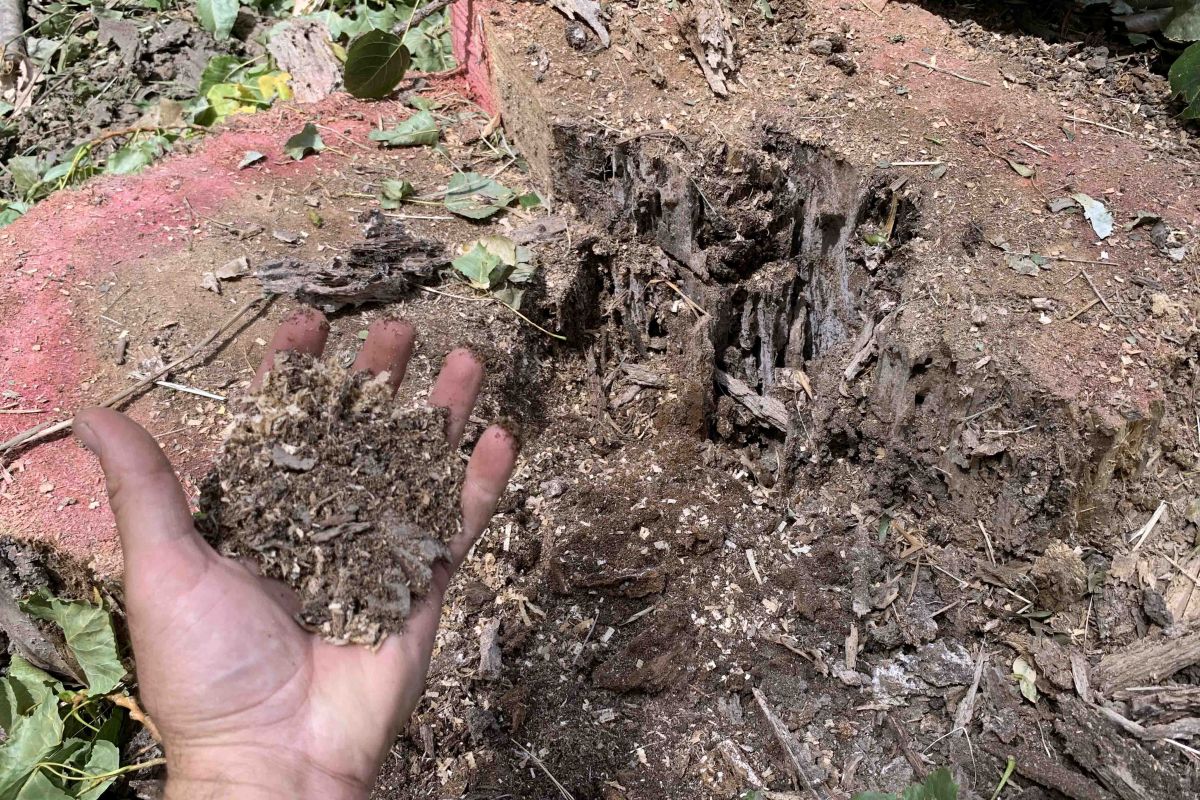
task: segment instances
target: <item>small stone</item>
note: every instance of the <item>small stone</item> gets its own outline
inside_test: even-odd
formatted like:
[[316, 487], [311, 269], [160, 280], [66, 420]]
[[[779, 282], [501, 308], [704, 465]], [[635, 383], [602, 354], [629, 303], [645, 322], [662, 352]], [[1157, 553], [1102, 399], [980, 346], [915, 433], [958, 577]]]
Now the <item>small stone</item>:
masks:
[[1094, 72], [1094, 73], [1103, 71], [1108, 66], [1108, 59], [1104, 56], [1099, 55], [1089, 58], [1085, 63], [1085, 65], [1089, 71]]
[[39, 487], [39, 492], [43, 494], [48, 494], [52, 492], [55, 488], [55, 483], [48, 481], [41, 483]]
[[565, 32], [568, 45], [576, 50], [581, 50], [587, 46], [588, 42], [588, 34], [586, 30], [583, 26], [575, 22], [567, 23]]
[[1155, 589], [1148, 587], [1143, 590], [1142, 604], [1144, 613], [1151, 621], [1161, 627], [1166, 628], [1173, 624], [1174, 618], [1166, 603], [1164, 596]]
[[842, 53], [836, 53], [827, 59], [828, 64], [836, 67], [848, 76], [854, 75], [858, 68], [856, 62], [848, 56]]
[[202, 288], [206, 289], [220, 295], [221, 291], [220, 282], [214, 272], [203, 272], [200, 284]]
[[820, 56], [829, 56], [833, 54], [833, 47], [832, 42], [828, 39], [819, 37], [811, 40], [808, 47], [810, 53]]

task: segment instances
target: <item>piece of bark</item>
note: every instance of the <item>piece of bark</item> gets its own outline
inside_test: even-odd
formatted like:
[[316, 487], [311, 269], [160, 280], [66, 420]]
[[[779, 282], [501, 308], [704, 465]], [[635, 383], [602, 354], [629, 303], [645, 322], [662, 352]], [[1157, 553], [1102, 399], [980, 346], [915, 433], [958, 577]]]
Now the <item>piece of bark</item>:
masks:
[[510, 237], [516, 244], [525, 245], [557, 235], [566, 231], [568, 226], [566, 218], [559, 216], [550, 216], [517, 228], [513, 231]]
[[480, 658], [478, 669], [478, 676], [481, 680], [492, 681], [499, 679], [502, 672], [502, 656], [499, 641], [500, 619], [491, 619], [482, 622], [479, 640]]
[[1101, 783], [1109, 795], [1124, 800], [1146, 800], [1150, 798], [1179, 798], [1200, 796], [1200, 773], [1188, 770], [1178, 770], [1171, 767], [1178, 757], [1178, 751], [1163, 742], [1144, 740], [1145, 731], [1142, 727], [1109, 709], [1087, 704], [1071, 696], [1060, 695], [1057, 715], [1054, 725], [1063, 749], [1073, 762]]
[[328, 311], [335, 311], [345, 305], [359, 305], [371, 302], [392, 302], [404, 296], [416, 285], [431, 281], [448, 260], [442, 245], [394, 231], [390, 236], [355, 245], [327, 265], [316, 264], [293, 258], [283, 258], [263, 264], [255, 273], [267, 293], [290, 295], [301, 301]]
[[1114, 796], [1090, 778], [1065, 766], [1056, 763], [1039, 751], [1029, 748], [1016, 752], [1012, 751], [1011, 746], [989, 741], [984, 743], [984, 748], [1003, 762], [1011, 756], [1014, 760], [1017, 774], [1044, 787], [1051, 789], [1073, 800], [1115, 800]]
[[785, 753], [787, 770], [811, 795], [819, 800], [826, 800], [827, 795], [816, 781], [825, 779], [824, 772], [814, 761], [807, 747], [797, 739], [771, 708], [764, 694], [757, 688], [753, 688], [752, 693], [759, 708], [772, 733]]
[[762, 780], [745, 758], [740, 749], [732, 740], [726, 739], [718, 743], [717, 749], [728, 767], [738, 780], [741, 786], [750, 789], [760, 789], [763, 785]]
[[694, 0], [694, 7], [690, 16], [678, 20], [680, 29], [700, 67], [705, 78], [714, 94], [723, 98], [729, 94], [728, 79], [737, 69], [735, 42], [732, 19], [721, 0]]
[[310, 103], [319, 101], [336, 91], [342, 82], [341, 66], [330, 47], [329, 34], [325, 26], [313, 20], [292, 19], [277, 25], [266, 47], [280, 68], [290, 74], [294, 98], [297, 102]]
[[790, 415], [782, 401], [775, 398], [760, 395], [744, 382], [720, 370], [713, 370], [716, 383], [732, 397], [745, 407], [760, 421], [769, 424], [786, 433], [789, 429]]
[[1174, 639], [1158, 638], [1140, 640], [1120, 650], [1103, 657], [1096, 670], [1096, 683], [1103, 691], [1111, 693], [1132, 686], [1147, 685], [1159, 682], [1187, 667], [1200, 662], [1200, 629]]

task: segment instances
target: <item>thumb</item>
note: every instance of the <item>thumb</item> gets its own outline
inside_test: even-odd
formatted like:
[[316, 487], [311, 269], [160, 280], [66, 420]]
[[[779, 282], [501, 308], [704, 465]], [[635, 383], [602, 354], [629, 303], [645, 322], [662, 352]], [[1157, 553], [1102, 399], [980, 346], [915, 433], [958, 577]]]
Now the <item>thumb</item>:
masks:
[[81, 412], [74, 418], [73, 431], [82, 443], [98, 457], [106, 479], [110, 505], [116, 518], [125, 564], [125, 580], [130, 602], [136, 602], [143, 586], [151, 590], [155, 575], [187, 584], [207, 568], [212, 552], [195, 531], [186, 496], [167, 458], [150, 434], [128, 417], [110, 409], [92, 408]]

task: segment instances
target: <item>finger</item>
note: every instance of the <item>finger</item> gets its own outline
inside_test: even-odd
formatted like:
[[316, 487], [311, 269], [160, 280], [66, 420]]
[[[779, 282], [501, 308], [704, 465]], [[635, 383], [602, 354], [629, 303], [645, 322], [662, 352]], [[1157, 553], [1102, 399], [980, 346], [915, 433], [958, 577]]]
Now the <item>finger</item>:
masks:
[[447, 356], [436, 382], [428, 397], [430, 405], [448, 409], [449, 415], [446, 426], [446, 436], [452, 447], [457, 447], [479, 392], [483, 378], [483, 368], [470, 351], [461, 348], [453, 351]]
[[512, 433], [497, 425], [493, 425], [487, 429], [477, 442], [465, 472], [461, 496], [462, 530], [450, 544], [452, 569], [461, 563], [479, 535], [487, 528], [500, 498], [503, 494], [514, 469], [519, 445]]
[[389, 373], [389, 385], [394, 389], [399, 386], [404, 376], [413, 349], [415, 338], [415, 330], [411, 324], [405, 321], [392, 319], [383, 319], [375, 322], [368, 328], [368, 336], [353, 365], [354, 371], [364, 371], [372, 375], [377, 375], [385, 371]]
[[401, 714], [406, 717], [419, 699], [424, 682], [415, 678], [426, 673], [440, 617], [443, 599], [453, 572], [464, 559], [471, 546], [486, 527], [514, 469], [518, 446], [516, 438], [502, 427], [490, 426], [476, 445], [467, 467], [462, 493], [463, 530], [450, 545], [451, 561], [434, 563], [430, 589], [424, 597], [414, 600], [413, 611], [406, 622], [403, 636], [389, 638], [380, 649], [380, 656], [399, 665], [391, 674], [398, 677], [395, 684], [384, 689], [395, 694]]
[[251, 390], [255, 391], [260, 388], [263, 377], [274, 366], [276, 354], [282, 352], [297, 352], [319, 357], [324, 348], [329, 331], [329, 325], [322, 313], [312, 309], [301, 309], [289, 316], [277, 329], [266, 351], [250, 386]]
[[204, 570], [215, 555], [194, 529], [186, 496], [168, 460], [149, 433], [126, 416], [110, 409], [92, 408], [81, 412], [74, 418], [73, 433], [99, 458], [106, 480], [111, 508], [116, 518], [126, 570], [127, 593], [131, 594], [130, 601], [135, 602], [143, 586], [152, 592], [159, 576], [172, 581], [187, 581]]
[[494, 425], [486, 430], [476, 445], [465, 473], [461, 497], [462, 519], [462, 530], [450, 543], [450, 561], [435, 564], [429, 592], [414, 609], [408, 623], [408, 631], [416, 637], [427, 637], [430, 644], [435, 633], [442, 600], [451, 576], [465, 558], [471, 547], [490, 522], [496, 506], [506, 487], [514, 468], [518, 447], [515, 437], [502, 427]]

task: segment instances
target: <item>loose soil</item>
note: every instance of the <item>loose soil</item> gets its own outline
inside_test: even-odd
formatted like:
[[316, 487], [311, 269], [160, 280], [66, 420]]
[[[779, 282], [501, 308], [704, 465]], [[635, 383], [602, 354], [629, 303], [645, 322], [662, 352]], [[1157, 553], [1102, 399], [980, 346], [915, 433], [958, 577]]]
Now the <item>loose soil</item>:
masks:
[[413, 604], [428, 592], [435, 561], [449, 558], [448, 542], [459, 532], [457, 501], [464, 465], [445, 440], [443, 412], [423, 405], [404, 410], [394, 405], [387, 372], [375, 377], [351, 373], [330, 362], [290, 353], [277, 358], [262, 387], [235, 416], [200, 498], [200, 528], [220, 553], [252, 560], [263, 575], [283, 581], [297, 591], [302, 605], [297, 621], [335, 643], [377, 644], [386, 634], [400, 632]]

